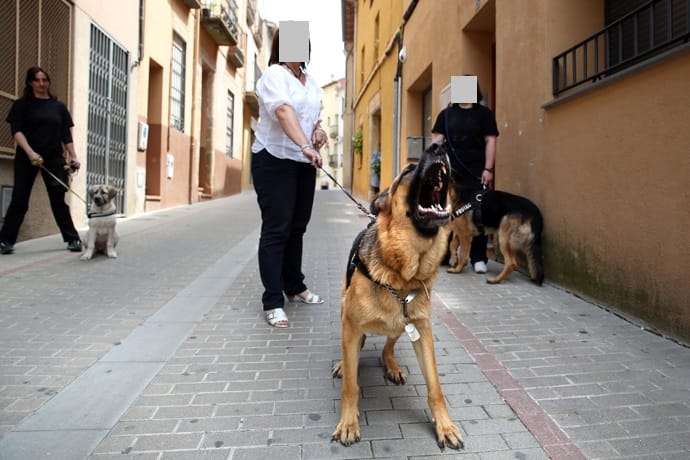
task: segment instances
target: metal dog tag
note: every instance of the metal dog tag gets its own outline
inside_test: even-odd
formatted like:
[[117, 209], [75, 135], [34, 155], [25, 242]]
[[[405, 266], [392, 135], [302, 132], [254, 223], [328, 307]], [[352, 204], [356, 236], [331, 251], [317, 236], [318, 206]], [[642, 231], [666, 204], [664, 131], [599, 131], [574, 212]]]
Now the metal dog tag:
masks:
[[412, 342], [414, 342], [420, 339], [420, 335], [416, 328], [413, 324], [410, 323], [405, 326], [405, 330], [409, 337]]

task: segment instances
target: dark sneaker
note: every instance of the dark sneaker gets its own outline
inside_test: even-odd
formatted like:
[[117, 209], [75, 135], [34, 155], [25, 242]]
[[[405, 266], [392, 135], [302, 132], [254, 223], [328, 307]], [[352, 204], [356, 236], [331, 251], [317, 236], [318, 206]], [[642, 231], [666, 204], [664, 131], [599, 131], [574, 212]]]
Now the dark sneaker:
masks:
[[12, 253], [14, 249], [14, 245], [3, 241], [0, 241], [0, 254], [10, 254]]
[[82, 250], [82, 243], [79, 239], [71, 241], [67, 246], [67, 249], [72, 252], [81, 252]]

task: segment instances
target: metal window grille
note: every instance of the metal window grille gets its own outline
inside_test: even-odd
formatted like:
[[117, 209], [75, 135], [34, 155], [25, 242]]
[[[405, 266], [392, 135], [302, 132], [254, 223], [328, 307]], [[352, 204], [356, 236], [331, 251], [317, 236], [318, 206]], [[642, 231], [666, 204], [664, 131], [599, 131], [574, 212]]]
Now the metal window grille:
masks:
[[185, 93], [185, 75], [186, 65], [185, 54], [186, 44], [179, 36], [175, 35], [173, 40], [171, 78], [172, 78], [171, 89], [170, 126], [182, 132], [184, 131]]
[[553, 58], [553, 95], [557, 96], [563, 92], [588, 82], [593, 82], [621, 71], [626, 68], [649, 59], [674, 47], [687, 43], [690, 38], [690, 0], [652, 0], [608, 25], [603, 29]]
[[116, 205], [119, 212], [124, 213], [126, 200], [127, 129], [128, 71], [129, 53], [92, 23], [91, 31], [88, 103], [88, 127], [86, 151], [87, 155], [87, 185], [102, 184], [110, 184], [122, 190], [116, 198]]
[[234, 114], [234, 94], [229, 90], [227, 94], [226, 131], [226, 156], [233, 158], [233, 136]]

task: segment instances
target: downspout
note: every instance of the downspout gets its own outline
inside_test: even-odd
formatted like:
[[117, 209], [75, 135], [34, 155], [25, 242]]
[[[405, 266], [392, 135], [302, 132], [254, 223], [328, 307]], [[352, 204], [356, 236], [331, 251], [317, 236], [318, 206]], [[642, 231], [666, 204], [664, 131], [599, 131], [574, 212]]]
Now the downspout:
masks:
[[142, 61], [143, 57], [143, 39], [144, 17], [144, 0], [139, 0], [139, 12], [138, 35], [138, 55], [137, 59], [132, 66], [131, 70], [139, 66]]
[[393, 141], [393, 153], [394, 151], [392, 170], [392, 180], [396, 177], [400, 169], [400, 148], [401, 126], [402, 85], [402, 69], [403, 63], [399, 56], [403, 46], [403, 38], [405, 25], [409, 20], [413, 13], [417, 5], [419, 0], [412, 0], [403, 16], [403, 21], [401, 25], [400, 30], [396, 35], [396, 39], [398, 46], [398, 62], [396, 74], [394, 81], [394, 100]]
[[195, 170], [194, 165], [196, 146], [199, 140], [196, 135], [197, 105], [197, 79], [199, 59], [200, 23], [200, 9], [195, 9], [193, 13], [194, 15], [194, 41], [192, 87], [192, 103], [191, 112], [192, 116], [190, 129], [189, 166], [188, 170], [189, 172], [189, 186], [188, 200], [189, 204], [194, 203], [194, 194], [198, 192], [194, 182], [194, 174]]

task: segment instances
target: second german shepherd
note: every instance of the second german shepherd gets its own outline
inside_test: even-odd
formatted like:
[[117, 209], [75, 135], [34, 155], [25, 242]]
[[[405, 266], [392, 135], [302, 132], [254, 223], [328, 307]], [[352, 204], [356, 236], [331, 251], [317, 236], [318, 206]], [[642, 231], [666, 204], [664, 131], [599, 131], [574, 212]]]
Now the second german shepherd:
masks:
[[436, 365], [431, 320], [431, 304], [430, 293], [442, 259], [447, 249], [450, 209], [448, 197], [450, 166], [445, 148], [433, 143], [423, 154], [418, 164], [408, 166], [393, 182], [389, 189], [380, 194], [372, 205], [377, 220], [358, 235], [350, 253], [350, 260], [342, 293], [341, 326], [343, 360], [334, 366], [333, 375], [343, 377], [340, 420], [331, 438], [347, 446], [360, 440], [360, 426], [358, 420], [359, 389], [357, 379], [360, 350], [364, 343], [366, 333], [386, 336], [387, 340], [382, 353], [386, 378], [397, 384], [405, 383], [407, 376], [395, 360], [394, 347], [398, 339], [406, 330], [409, 334], [428, 389], [428, 402], [435, 425], [437, 440], [440, 447], [461, 448], [463, 443], [460, 431], [451, 418], [441, 389]]
[[[448, 272], [455, 273], [462, 271], [467, 262], [472, 238], [482, 232], [497, 236], [500, 250], [504, 258], [504, 267], [501, 273], [494, 277], [487, 278], [487, 283], [496, 284], [504, 280], [517, 266], [517, 253], [522, 252], [526, 257], [531, 280], [538, 285], [542, 284], [544, 277], [541, 246], [542, 242], [543, 220], [540, 210], [534, 203], [526, 198], [503, 191], [490, 190], [483, 194], [478, 210], [471, 210], [453, 219], [449, 225], [452, 231], [452, 237], [449, 244], [450, 259]], [[454, 200], [455, 194], [451, 187], [451, 196], [454, 202], [454, 210], [460, 208], [464, 203]]]

